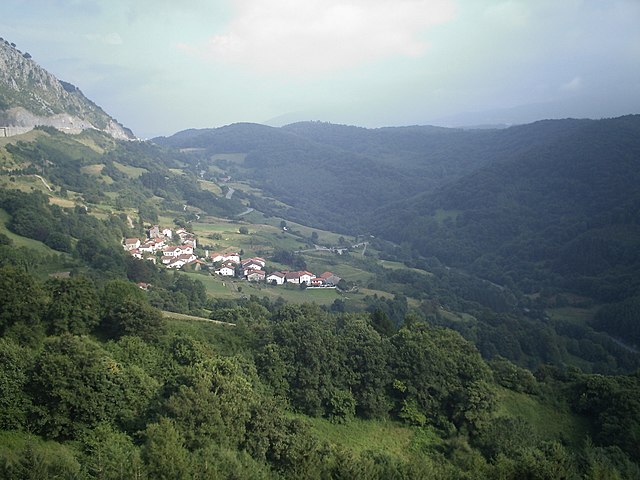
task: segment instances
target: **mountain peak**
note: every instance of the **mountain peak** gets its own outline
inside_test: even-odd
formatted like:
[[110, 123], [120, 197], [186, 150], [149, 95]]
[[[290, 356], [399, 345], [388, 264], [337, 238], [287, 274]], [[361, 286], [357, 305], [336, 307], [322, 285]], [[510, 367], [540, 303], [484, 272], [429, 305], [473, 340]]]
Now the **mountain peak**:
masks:
[[26, 132], [38, 125], [52, 126], [66, 133], [77, 133], [86, 129], [95, 129], [103, 131], [118, 139], [132, 140], [136, 138], [129, 129], [125, 128], [93, 102], [85, 97], [80, 89], [70, 83], [61, 81], [33, 61], [29, 53], [18, 50], [14, 44], [0, 38], [0, 136], [9, 136]]

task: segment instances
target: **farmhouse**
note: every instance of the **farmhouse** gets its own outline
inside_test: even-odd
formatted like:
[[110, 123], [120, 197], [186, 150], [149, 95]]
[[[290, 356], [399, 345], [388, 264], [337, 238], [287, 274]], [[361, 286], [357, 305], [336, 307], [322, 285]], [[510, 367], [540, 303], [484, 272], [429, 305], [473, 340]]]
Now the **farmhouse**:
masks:
[[234, 252], [230, 253], [224, 253], [214, 252], [210, 254], [210, 258], [212, 262], [224, 262], [231, 261], [235, 263], [240, 263], [241, 259], [239, 254]]
[[315, 278], [315, 275], [309, 272], [305, 271], [298, 271], [296, 272], [287, 272], [285, 275], [285, 281], [288, 283], [300, 284], [304, 283], [309, 285], [312, 279]]
[[277, 285], [281, 285], [285, 283], [285, 278], [286, 274], [282, 272], [274, 272], [272, 273], [266, 277], [266, 281], [269, 283], [274, 283]]
[[126, 238], [124, 244], [124, 249], [128, 251], [134, 250], [139, 248], [141, 244], [140, 240], [137, 238]]
[[215, 271], [216, 274], [224, 276], [235, 276], [235, 268], [236, 264], [233, 262], [226, 262], [222, 264], [222, 265], [219, 269]]
[[264, 281], [266, 274], [264, 271], [260, 270], [251, 270], [246, 276], [246, 280], [256, 282], [260, 281]]

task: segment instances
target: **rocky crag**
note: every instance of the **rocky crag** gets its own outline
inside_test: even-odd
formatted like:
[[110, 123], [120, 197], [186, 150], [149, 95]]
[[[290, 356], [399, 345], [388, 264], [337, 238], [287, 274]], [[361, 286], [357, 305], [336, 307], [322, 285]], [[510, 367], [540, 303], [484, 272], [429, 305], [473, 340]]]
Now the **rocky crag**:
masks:
[[78, 133], [86, 129], [97, 129], [108, 133], [118, 139], [134, 140], [134, 134], [111, 117], [98, 106], [84, 96], [80, 90], [72, 84], [61, 81], [34, 62], [29, 54], [21, 52], [14, 44], [0, 38], [0, 136], [10, 136], [26, 132], [38, 125], [52, 126], [66, 133]]

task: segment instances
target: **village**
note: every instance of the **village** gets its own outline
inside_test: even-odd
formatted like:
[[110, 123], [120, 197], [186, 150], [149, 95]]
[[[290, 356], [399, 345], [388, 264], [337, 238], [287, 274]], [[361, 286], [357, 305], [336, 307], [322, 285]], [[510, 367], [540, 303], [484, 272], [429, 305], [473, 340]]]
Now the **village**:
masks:
[[238, 278], [253, 282], [263, 282], [273, 285], [281, 285], [288, 284], [303, 285], [309, 288], [335, 288], [342, 278], [328, 271], [317, 276], [309, 271], [272, 271], [268, 273], [267, 263], [264, 258], [256, 257], [242, 259], [241, 254], [237, 252], [228, 252], [224, 253], [204, 251], [204, 257], [198, 258], [195, 253], [197, 242], [196, 235], [183, 228], [179, 228], [174, 231], [169, 228], [163, 228], [158, 225], [153, 225], [147, 231], [147, 237], [143, 239], [137, 238], [127, 238], [123, 240], [123, 249], [134, 258], [150, 261], [170, 269], [180, 269], [191, 264], [194, 270], [207, 269], [214, 274], [225, 277]]

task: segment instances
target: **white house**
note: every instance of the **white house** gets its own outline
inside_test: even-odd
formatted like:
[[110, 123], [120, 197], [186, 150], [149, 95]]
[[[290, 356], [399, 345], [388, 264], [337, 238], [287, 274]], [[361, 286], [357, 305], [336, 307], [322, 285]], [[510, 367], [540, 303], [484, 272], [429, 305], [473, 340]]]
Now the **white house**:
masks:
[[209, 255], [212, 262], [224, 262], [231, 261], [237, 264], [241, 262], [239, 253], [225, 253], [213, 252]]
[[285, 281], [289, 283], [301, 284], [304, 283], [308, 285], [310, 284], [312, 278], [315, 278], [315, 275], [309, 272], [305, 271], [298, 271], [296, 272], [290, 272], [286, 273], [285, 277]]
[[137, 238], [126, 238], [124, 244], [124, 249], [130, 251], [139, 248], [141, 244], [140, 240]]
[[185, 265], [185, 262], [182, 260], [176, 258], [172, 258], [172, 261], [168, 264], [167, 265], [166, 264], [167, 268], [173, 268], [178, 269]]
[[281, 285], [285, 283], [285, 273], [281, 272], [273, 272], [273, 273], [269, 275], [265, 278], [268, 283], [274, 283], [278, 285]]
[[215, 271], [218, 274], [224, 276], [235, 276], [235, 264], [232, 262], [225, 262], [219, 269]]
[[251, 270], [246, 276], [247, 280], [250, 281], [258, 282], [259, 281], [263, 281], [265, 278], [265, 272], [261, 270]]
[[266, 261], [262, 258], [258, 257], [254, 257], [252, 258], [246, 259], [242, 261], [242, 265], [245, 269], [247, 268], [251, 268], [250, 264], [251, 265], [254, 265], [258, 267], [262, 267], [262, 268], [266, 266]]
[[169, 228], [163, 228], [161, 232], [162, 235], [168, 238], [172, 238], [172, 230]]
[[315, 278], [315, 274], [306, 271], [302, 271], [297, 273], [301, 274], [300, 275], [299, 278], [299, 282], [300, 284], [304, 283], [308, 285], [310, 285], [312, 279]]
[[245, 271], [257, 270], [261, 270], [263, 269], [265, 265], [257, 262], [252, 259], [248, 260], [246, 260], [242, 262], [242, 266]]
[[163, 252], [163, 256], [170, 257], [176, 257], [185, 253], [182, 246], [168, 246], [168, 247], [164, 247], [162, 251]]
[[177, 257], [177, 259], [183, 261], [187, 264], [194, 262], [198, 259], [197, 258], [193, 253], [186, 253]]

